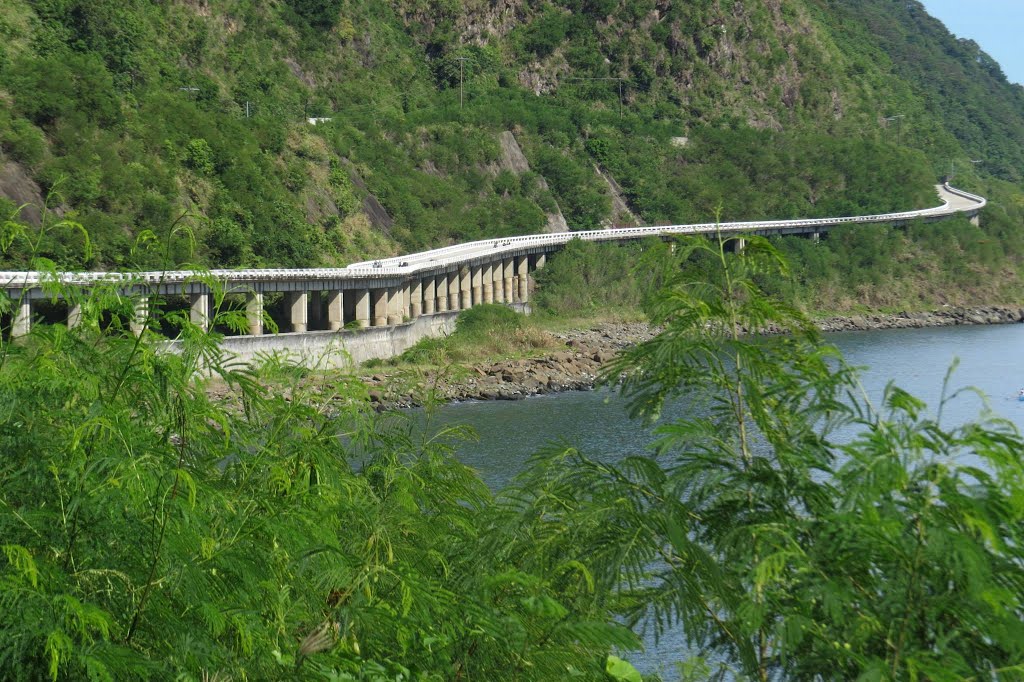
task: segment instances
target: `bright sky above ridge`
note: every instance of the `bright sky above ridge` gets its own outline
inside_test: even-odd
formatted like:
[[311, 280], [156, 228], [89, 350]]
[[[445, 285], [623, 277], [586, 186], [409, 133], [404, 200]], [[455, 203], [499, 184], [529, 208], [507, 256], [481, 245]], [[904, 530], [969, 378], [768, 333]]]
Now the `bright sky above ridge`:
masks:
[[1024, 32], [1024, 0], [921, 0], [929, 14], [941, 20], [952, 33], [961, 38], [970, 38], [979, 44], [981, 48], [998, 62], [1011, 82], [1024, 83], [1024, 49], [1021, 45], [1021, 39]]

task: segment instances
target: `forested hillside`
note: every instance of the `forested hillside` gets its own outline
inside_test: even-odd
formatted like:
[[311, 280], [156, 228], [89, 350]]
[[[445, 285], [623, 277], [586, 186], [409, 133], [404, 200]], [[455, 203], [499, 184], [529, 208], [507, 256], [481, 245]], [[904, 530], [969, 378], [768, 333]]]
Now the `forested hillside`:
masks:
[[[666, 2], [601, 0], [466, 2], [443, 0], [166, 0], [7, 0], [0, 15], [0, 207], [4, 217], [47, 197], [52, 209], [83, 223], [92, 239], [90, 253], [74, 234], [44, 245], [43, 252], [70, 267], [158, 267], [167, 256], [146, 248], [151, 234], [172, 245], [170, 260], [211, 265], [342, 265], [352, 260], [494, 235], [710, 219], [720, 206], [722, 218], [793, 217], [901, 209], [934, 204], [931, 185], [952, 169], [958, 184], [987, 192], [995, 201], [985, 227], [997, 248], [1020, 229], [1024, 160], [1024, 88], [1008, 84], [998, 66], [972, 43], [955, 40], [914, 1], [775, 0]], [[5, 253], [9, 268], [25, 263], [26, 253]], [[40, 209], [28, 206], [19, 219], [37, 224]]]

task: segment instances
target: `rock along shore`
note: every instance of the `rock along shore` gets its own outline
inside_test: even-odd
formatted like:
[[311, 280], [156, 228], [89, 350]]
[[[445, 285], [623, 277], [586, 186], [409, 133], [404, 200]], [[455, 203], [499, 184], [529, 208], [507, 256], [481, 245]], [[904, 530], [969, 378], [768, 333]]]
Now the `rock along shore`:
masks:
[[[421, 403], [417, 396], [428, 386], [433, 387], [437, 399], [443, 402], [455, 402], [469, 400], [516, 400], [535, 395], [593, 388], [602, 365], [610, 360], [622, 349], [652, 338], [657, 331], [645, 323], [603, 323], [592, 327], [552, 335], [565, 343], [566, 349], [542, 357], [504, 360], [472, 368], [466, 375], [451, 377], [428, 374], [411, 387], [403, 385], [399, 378], [382, 372], [363, 378], [369, 386], [371, 398], [380, 409], [417, 406]], [[968, 325], [1024, 323], [1024, 307], [987, 306], [968, 308], [946, 308], [931, 312], [861, 315], [828, 318], [818, 321], [818, 327], [824, 332], [857, 331]]]

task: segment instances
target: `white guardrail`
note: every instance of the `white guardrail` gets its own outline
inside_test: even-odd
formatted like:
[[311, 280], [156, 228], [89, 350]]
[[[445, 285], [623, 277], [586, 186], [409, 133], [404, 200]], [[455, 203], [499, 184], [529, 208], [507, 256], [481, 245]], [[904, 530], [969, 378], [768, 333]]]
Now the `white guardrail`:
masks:
[[[355, 263], [343, 268], [285, 269], [257, 269], [194, 271], [171, 271], [132, 273], [108, 272], [59, 272], [55, 278], [62, 283], [86, 285], [99, 283], [172, 284], [210, 277], [223, 281], [244, 281], [364, 279], [413, 275], [418, 272], [433, 270], [476, 259], [500, 256], [526, 248], [553, 247], [561, 246], [574, 239], [589, 241], [612, 241], [664, 235], [703, 234], [719, 232], [738, 233], [760, 231], [786, 231], [803, 228], [828, 227], [851, 223], [863, 224], [905, 221], [920, 218], [946, 217], [962, 212], [975, 213], [986, 205], [987, 199], [952, 187], [948, 184], [935, 186], [943, 202], [940, 206], [925, 209], [893, 213], [830, 218], [708, 223], [554, 233], [474, 241], [394, 258]], [[0, 288], [18, 289], [31, 288], [54, 280], [54, 274], [36, 271], [20, 272], [0, 272]]]

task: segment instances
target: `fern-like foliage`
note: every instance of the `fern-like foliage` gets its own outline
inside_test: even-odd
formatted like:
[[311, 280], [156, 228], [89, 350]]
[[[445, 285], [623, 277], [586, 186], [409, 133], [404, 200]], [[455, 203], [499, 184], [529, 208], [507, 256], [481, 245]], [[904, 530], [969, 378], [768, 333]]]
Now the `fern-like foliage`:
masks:
[[634, 415], [658, 422], [652, 453], [622, 453], [615, 462], [595, 461], [565, 445], [542, 452], [506, 499], [511, 527], [533, 527], [527, 541], [591, 576], [627, 623], [652, 625], [658, 635], [680, 628], [695, 657], [724, 662], [716, 674], [731, 679], [1018, 679], [1024, 650], [1022, 561], [1021, 436], [1008, 424], [994, 420], [948, 429], [916, 399], [891, 386], [883, 409], [875, 410], [862, 395], [855, 374], [796, 309], [763, 293], [760, 278], [785, 272], [785, 264], [767, 241], [755, 237], [731, 254], [728, 239], [687, 241], [675, 248], [681, 266], [649, 303], [651, 318], [664, 329], [655, 339], [623, 352], [605, 373], [605, 381], [617, 386]]
[[[221, 350], [218, 333], [194, 325], [141, 281], [75, 289], [51, 278], [46, 290], [56, 300], [74, 302], [82, 312], [79, 326], [35, 324], [28, 337], [2, 342], [0, 367], [0, 671], [11, 680], [145, 679], [518, 680], [604, 679], [609, 648], [636, 648], [636, 637], [614, 619], [605, 600], [579, 568], [542, 558], [543, 546], [512, 553], [522, 534], [500, 525], [492, 497], [478, 477], [451, 456], [462, 429], [425, 434], [400, 417], [377, 415], [361, 382], [349, 376], [318, 383], [307, 370], [275, 357], [258, 366], [241, 365]], [[211, 292], [213, 330], [245, 324], [216, 279], [197, 277]], [[178, 330], [173, 347], [154, 330]]]

